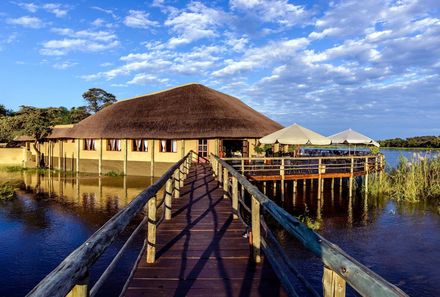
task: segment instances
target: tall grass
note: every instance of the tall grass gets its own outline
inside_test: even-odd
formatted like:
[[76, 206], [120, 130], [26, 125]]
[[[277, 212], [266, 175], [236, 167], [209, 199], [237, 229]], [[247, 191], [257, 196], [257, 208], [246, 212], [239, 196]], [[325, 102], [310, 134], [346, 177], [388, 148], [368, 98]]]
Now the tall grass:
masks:
[[369, 191], [374, 194], [386, 194], [397, 200], [416, 202], [425, 199], [440, 199], [440, 157], [435, 157], [430, 159], [420, 155], [421, 154], [415, 154], [411, 160], [409, 160], [402, 156], [401, 157], [397, 168], [388, 173], [383, 173], [381, 177], [373, 177], [369, 183]]

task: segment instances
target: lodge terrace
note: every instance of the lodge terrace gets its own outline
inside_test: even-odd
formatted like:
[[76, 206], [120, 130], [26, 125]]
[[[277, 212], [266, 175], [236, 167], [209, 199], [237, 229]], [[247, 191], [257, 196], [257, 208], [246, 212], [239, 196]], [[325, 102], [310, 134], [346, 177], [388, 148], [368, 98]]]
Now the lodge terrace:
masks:
[[[244, 158], [254, 155], [258, 139], [283, 127], [282, 126], [251, 108], [238, 99], [199, 84], [192, 83], [158, 92], [120, 101], [98, 112], [75, 125], [57, 126], [40, 146], [40, 150], [44, 155], [45, 166], [65, 171], [96, 173], [105, 174], [111, 171], [131, 175], [160, 176], [173, 164], [191, 151], [196, 151], [202, 157], [207, 158], [211, 152], [216, 155], [232, 157], [232, 153], [237, 153]], [[23, 154], [23, 167], [36, 166], [36, 153], [27, 137], [20, 140], [27, 141]]]

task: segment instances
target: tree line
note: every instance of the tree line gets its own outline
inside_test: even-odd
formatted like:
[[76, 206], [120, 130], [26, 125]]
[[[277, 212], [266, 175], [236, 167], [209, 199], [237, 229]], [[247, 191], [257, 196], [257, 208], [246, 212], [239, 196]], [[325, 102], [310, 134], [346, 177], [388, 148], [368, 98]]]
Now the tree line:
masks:
[[396, 138], [383, 140], [378, 140], [379, 144], [383, 147], [391, 147], [414, 148], [440, 148], [440, 136], [418, 136], [416, 137], [411, 137], [404, 139], [400, 138]]
[[106, 107], [116, 102], [116, 97], [112, 94], [98, 88], [92, 88], [81, 94], [87, 105], [77, 107], [73, 107], [69, 109], [65, 107], [55, 107], [41, 108], [30, 106], [22, 106], [16, 111], [7, 109], [4, 105], [0, 105], [0, 142], [9, 144], [10, 145], [14, 143], [14, 139], [19, 136], [24, 135], [34, 138], [34, 142], [33, 146], [37, 153], [38, 161], [40, 153], [37, 148], [37, 143], [42, 141], [51, 131], [52, 127], [56, 125], [69, 124], [75, 124]]

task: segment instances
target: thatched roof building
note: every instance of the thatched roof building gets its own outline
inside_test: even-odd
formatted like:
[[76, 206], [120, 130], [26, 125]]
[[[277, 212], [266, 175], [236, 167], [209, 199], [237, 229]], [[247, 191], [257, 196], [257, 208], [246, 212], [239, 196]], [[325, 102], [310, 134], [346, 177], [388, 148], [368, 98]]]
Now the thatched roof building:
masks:
[[282, 128], [279, 124], [251, 108], [238, 99], [199, 84], [189, 84], [170, 89], [117, 102], [80, 122], [71, 129], [65, 129], [64, 133], [57, 133], [58, 138], [68, 137], [73, 138], [119, 138], [134, 139], [138, 138], [159, 139], [186, 139], [209, 138], [259, 138]]

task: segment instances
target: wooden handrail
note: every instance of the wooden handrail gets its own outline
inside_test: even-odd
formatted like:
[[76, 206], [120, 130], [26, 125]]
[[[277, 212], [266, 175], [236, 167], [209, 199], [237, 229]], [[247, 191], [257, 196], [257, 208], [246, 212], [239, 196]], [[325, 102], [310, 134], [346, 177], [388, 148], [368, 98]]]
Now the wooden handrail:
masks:
[[372, 155], [367, 155], [357, 156], [353, 155], [341, 156], [314, 156], [292, 157], [235, 157], [221, 158], [222, 160], [227, 161], [235, 160], [239, 161], [244, 160], [244, 161], [249, 160], [282, 160], [280, 159], [289, 160], [313, 160], [324, 159], [322, 160], [329, 159], [365, 159], [366, 157], [371, 158], [378, 157], [376, 156], [381, 156], [381, 154], [377, 155], [371, 154]]
[[177, 170], [181, 178], [182, 164], [191, 159], [194, 152], [190, 151], [186, 156], [176, 163], [163, 175], [153, 184], [142, 192], [124, 208], [115, 215], [99, 229], [79, 247], [68, 256], [50, 273], [35, 287], [25, 296], [39, 297], [47, 296], [62, 297], [66, 296], [70, 291], [88, 275], [88, 271], [96, 261], [121, 233], [132, 220], [158, 192], [175, 174]]
[[[262, 207], [261, 211], [271, 216], [286, 231], [302, 243], [304, 247], [320, 258], [326, 269], [329, 269], [334, 272], [336, 277], [340, 277], [352, 286], [357, 292], [363, 296], [408, 296], [404, 292], [369, 269], [350, 256], [339, 247], [312, 230], [308, 228], [301, 222], [271, 200], [265, 195], [254, 185], [241, 174], [225, 161], [216, 156], [211, 153], [211, 158], [213, 166], [227, 169], [228, 175], [236, 178], [238, 182], [252, 197], [252, 207], [256, 201]], [[252, 233], [252, 238], [256, 235]], [[252, 222], [256, 221], [253, 217]], [[259, 244], [257, 248], [259, 251]]]

